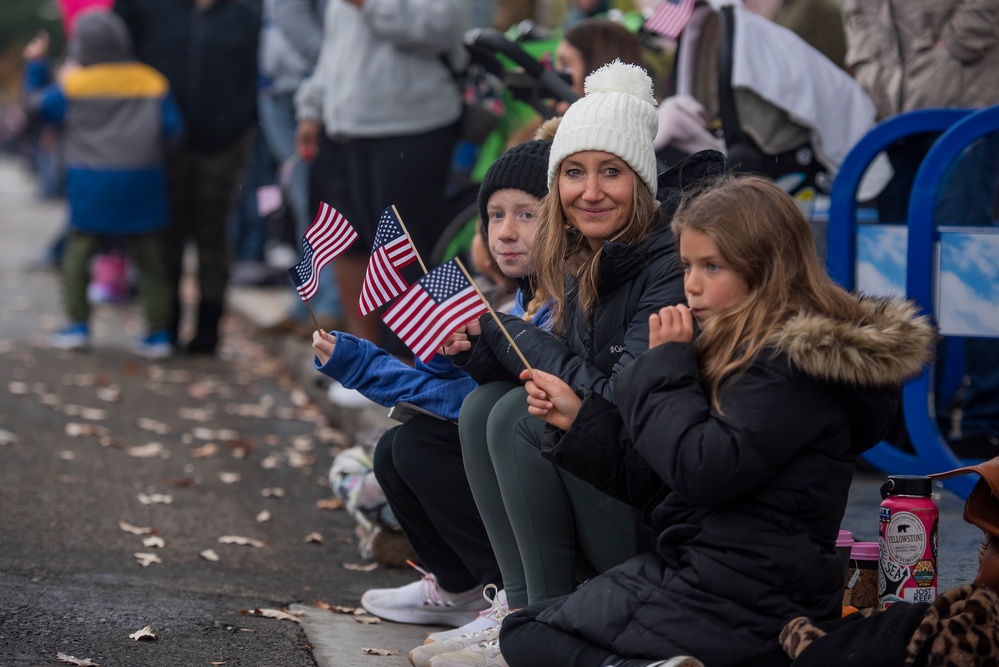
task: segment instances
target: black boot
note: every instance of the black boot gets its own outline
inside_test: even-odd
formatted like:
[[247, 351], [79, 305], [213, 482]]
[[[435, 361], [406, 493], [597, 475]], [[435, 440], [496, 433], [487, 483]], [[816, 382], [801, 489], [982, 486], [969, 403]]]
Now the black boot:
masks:
[[201, 301], [198, 307], [198, 316], [195, 336], [187, 344], [186, 351], [191, 354], [213, 355], [218, 345], [219, 339], [219, 326], [223, 311], [223, 302]]

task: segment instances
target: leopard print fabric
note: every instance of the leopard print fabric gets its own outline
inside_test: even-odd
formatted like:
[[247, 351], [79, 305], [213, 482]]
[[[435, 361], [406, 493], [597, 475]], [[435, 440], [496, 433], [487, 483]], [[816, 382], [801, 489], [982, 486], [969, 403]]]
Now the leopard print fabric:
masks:
[[938, 598], [924, 615], [923, 620], [910, 640], [905, 667], [979, 667], [999, 665], [999, 595], [987, 586], [965, 585], [947, 591]]
[[[825, 636], [827, 633], [816, 625], [811, 619], [802, 616], [791, 620], [783, 627], [779, 636], [779, 641], [783, 649], [792, 660], [796, 659], [812, 642]], [[869, 616], [877, 610], [871, 608], [861, 610], [857, 612], [863, 616]]]
[[[903, 667], [999, 667], [999, 594], [987, 586], [968, 584], [951, 589], [941, 594], [925, 613], [920, 624], [910, 639]], [[826, 636], [825, 632], [806, 616], [794, 619], [784, 626], [779, 637], [780, 644], [793, 661], [813, 642]], [[868, 617], [879, 612], [873, 609], [865, 609], [855, 613]]]

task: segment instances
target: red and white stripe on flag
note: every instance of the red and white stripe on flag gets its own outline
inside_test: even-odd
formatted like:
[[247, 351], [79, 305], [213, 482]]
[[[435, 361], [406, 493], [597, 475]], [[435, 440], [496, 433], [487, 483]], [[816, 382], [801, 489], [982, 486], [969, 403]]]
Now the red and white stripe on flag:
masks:
[[382, 213], [376, 233], [371, 256], [367, 267], [358, 305], [360, 314], [366, 315], [403, 292], [409, 286], [398, 270], [416, 260], [416, 253], [412, 243], [397, 219], [393, 210], [390, 206]]
[[302, 240], [303, 260], [291, 269], [297, 291], [304, 300], [311, 299], [318, 290], [320, 272], [324, 266], [350, 246], [358, 237], [357, 233], [341, 213], [322, 201], [319, 210], [313, 222], [307, 230]]
[[647, 30], [661, 35], [670, 39], [677, 39], [689, 21], [695, 4], [695, 0], [663, 0], [653, 10], [651, 15], [645, 21], [643, 27]]
[[467, 279], [454, 260], [450, 260], [420, 278], [384, 315], [383, 320], [389, 327], [414, 353], [422, 362], [428, 362], [450, 335], [462, 325], [488, 311], [488, 307], [480, 295]]

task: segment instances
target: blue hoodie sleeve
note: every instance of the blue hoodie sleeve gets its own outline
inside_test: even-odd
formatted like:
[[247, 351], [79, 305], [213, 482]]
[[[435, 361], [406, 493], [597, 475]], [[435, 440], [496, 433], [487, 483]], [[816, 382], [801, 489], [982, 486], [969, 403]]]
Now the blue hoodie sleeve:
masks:
[[29, 113], [39, 114], [43, 120], [56, 123], [61, 123], [65, 116], [67, 105], [65, 96], [57, 84], [50, 84], [50, 74], [47, 64], [41, 60], [32, 60], [27, 63], [24, 75], [23, 86], [23, 92], [25, 99], [25, 107]]
[[477, 386], [476, 382], [464, 372], [456, 368], [446, 359], [432, 359], [430, 364], [410, 367], [370, 342], [345, 333], [335, 332], [336, 340], [333, 354], [325, 365], [320, 365], [318, 359], [314, 359], [315, 369], [338, 381], [346, 388], [357, 390], [368, 399], [388, 408], [400, 402], [408, 402], [449, 420], [457, 420], [461, 404], [468, 393]]

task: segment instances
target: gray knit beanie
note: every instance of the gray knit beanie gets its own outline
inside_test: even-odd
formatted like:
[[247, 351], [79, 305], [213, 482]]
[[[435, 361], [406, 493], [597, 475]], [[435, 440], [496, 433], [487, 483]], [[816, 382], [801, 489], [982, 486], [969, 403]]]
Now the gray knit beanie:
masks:
[[658, 120], [652, 80], [643, 68], [616, 60], [587, 75], [584, 86], [585, 95], [569, 107], [559, 125], [552, 144], [548, 169], [548, 185], [550, 189], [556, 179], [561, 162], [570, 155], [587, 150], [603, 151], [617, 156], [625, 161], [646, 185], [654, 196], [657, 192], [657, 171], [655, 151], [652, 143], [658, 131]]

